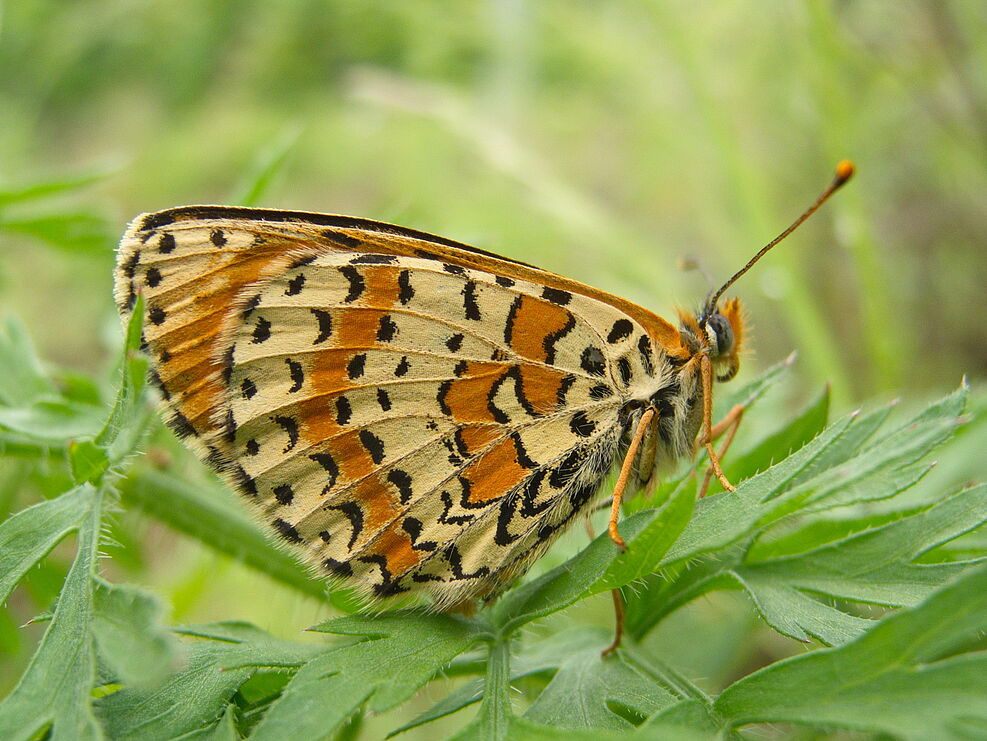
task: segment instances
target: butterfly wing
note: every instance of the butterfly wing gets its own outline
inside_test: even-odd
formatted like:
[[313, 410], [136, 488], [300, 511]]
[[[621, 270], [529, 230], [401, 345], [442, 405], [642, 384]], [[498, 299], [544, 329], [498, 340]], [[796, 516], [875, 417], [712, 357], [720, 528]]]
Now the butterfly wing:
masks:
[[671, 365], [662, 346], [664, 324], [648, 326], [629, 313], [580, 284], [429, 235], [342, 217], [272, 212], [269, 219], [246, 219], [257, 212], [234, 209], [205, 213], [198, 207], [140, 217], [121, 244], [116, 296], [125, 313], [138, 289], [146, 293], [147, 344], [153, 355], [173, 427], [252, 502], [259, 515], [328, 575], [355, 575], [379, 597], [415, 588], [430, 592], [441, 606], [494, 593], [529, 564], [592, 497], [615, 458], [628, 421], [626, 402], [670, 383]]

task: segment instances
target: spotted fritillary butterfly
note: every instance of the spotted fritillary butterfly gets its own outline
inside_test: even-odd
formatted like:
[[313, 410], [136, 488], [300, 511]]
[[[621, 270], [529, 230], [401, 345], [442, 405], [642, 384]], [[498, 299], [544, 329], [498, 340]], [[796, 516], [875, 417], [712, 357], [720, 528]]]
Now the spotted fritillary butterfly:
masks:
[[[697, 439], [709, 446], [712, 379], [727, 380], [736, 373], [745, 324], [738, 299], [719, 301], [722, 288], [695, 314], [681, 313], [679, 327], [631, 302], [535, 267], [437, 236], [370, 220], [313, 213], [212, 206], [188, 206], [140, 216], [132, 222], [119, 247], [115, 294], [120, 313], [127, 318], [140, 291], [146, 299], [144, 339], [170, 427], [249, 502], [256, 514], [325, 576], [348, 578], [376, 598], [419, 590], [431, 597], [437, 609], [450, 609], [498, 594], [531, 565], [598, 496], [602, 479], [623, 460], [618, 495], [651, 479], [656, 469], [696, 449]], [[847, 163], [826, 195], [849, 177]], [[618, 542], [616, 507], [610, 531]]]

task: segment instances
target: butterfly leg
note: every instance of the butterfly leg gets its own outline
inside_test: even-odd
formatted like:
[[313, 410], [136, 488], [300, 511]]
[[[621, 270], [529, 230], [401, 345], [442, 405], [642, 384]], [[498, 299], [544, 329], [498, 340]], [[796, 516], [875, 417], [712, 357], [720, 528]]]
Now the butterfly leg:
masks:
[[620, 588], [611, 590], [615, 614], [615, 629], [613, 641], [602, 653], [603, 658], [615, 652], [620, 645], [623, 633], [624, 615], [624, 606]]
[[[726, 439], [717, 454], [721, 460], [726, 454], [737, 432], [745, 409], [743, 405], [738, 404], [734, 406], [726, 416], [716, 425], [711, 429], [711, 439], [716, 440], [726, 432]], [[699, 495], [700, 499], [705, 496], [714, 472], [711, 465], [706, 471]]]
[[633, 469], [635, 458], [645, 433], [656, 413], [656, 408], [648, 407], [643, 413], [640, 419], [623, 461], [614, 490], [608, 531], [612, 541], [621, 549], [626, 548], [626, 543], [620, 535], [617, 526], [623, 494]]
[[703, 390], [703, 430], [698, 442], [706, 448], [713, 472], [726, 490], [735, 491], [734, 487], [725, 476], [720, 465], [720, 460], [712, 444], [712, 384], [713, 378], [712, 363], [708, 355], [703, 354], [700, 359], [700, 372]]

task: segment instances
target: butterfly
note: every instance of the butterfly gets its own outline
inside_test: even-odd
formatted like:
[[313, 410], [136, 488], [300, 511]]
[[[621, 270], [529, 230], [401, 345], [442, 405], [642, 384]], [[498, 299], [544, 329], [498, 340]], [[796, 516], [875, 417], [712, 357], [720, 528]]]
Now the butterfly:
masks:
[[315, 213], [216, 206], [186, 206], [137, 216], [119, 244], [114, 297], [124, 320], [144, 294], [144, 343], [169, 427], [245, 499], [257, 517], [322, 575], [354, 582], [370, 598], [423, 592], [438, 610], [452, 610], [497, 596], [528, 568], [580, 514], [592, 507], [609, 472], [619, 466], [609, 531], [620, 546], [617, 518], [623, 493], [646, 485], [660, 469], [705, 445], [715, 474], [729, 489], [711, 440], [739, 422], [739, 413], [715, 427], [711, 420], [713, 385], [735, 376], [745, 336], [744, 312], [738, 298], [719, 300], [728, 287], [850, 177], [853, 166], [842, 162], [830, 187], [793, 226], [765, 248], [694, 312], [680, 312], [677, 326], [629, 301], [539, 268], [439, 236], [366, 219]]

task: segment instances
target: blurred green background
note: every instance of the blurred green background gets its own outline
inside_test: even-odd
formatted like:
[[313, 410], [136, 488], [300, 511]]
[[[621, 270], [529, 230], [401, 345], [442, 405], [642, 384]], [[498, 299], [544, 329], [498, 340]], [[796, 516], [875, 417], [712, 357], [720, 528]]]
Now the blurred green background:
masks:
[[[471, 243], [613, 291], [669, 317], [675, 306], [696, 306], [708, 289], [702, 276], [675, 267], [682, 256], [695, 256], [721, 281], [813, 201], [842, 157], [856, 161], [859, 176], [821, 212], [737, 285], [755, 327], [743, 378], [797, 350], [795, 405], [829, 381], [838, 412], [871, 398], [923, 398], [955, 387], [964, 373], [977, 383], [987, 376], [987, 329], [983, 309], [987, 272], [987, 4], [980, 2], [615, 2], [533, 0], [342, 2], [19, 0], [0, 5], [0, 312], [23, 319], [46, 362], [105, 378], [121, 335], [111, 299], [112, 248], [134, 214], [189, 203], [237, 203], [341, 213], [388, 220]], [[289, 635], [327, 615], [327, 607], [271, 584], [140, 517], [128, 514], [120, 524], [112, 567], [167, 594], [175, 620], [246, 617]], [[23, 659], [31, 632], [12, 629], [35, 612], [24, 596], [0, 629], [0, 648]], [[721, 625], [719, 636], [734, 646], [750, 621], [723, 626], [718, 604], [706, 605], [689, 620]], [[201, 474], [160, 431], [149, 446], [167, 464]], [[692, 665], [715, 686], [731, 661], [704, 664], [697, 654]], [[36, 604], [45, 604], [44, 574], [34, 577]]]

